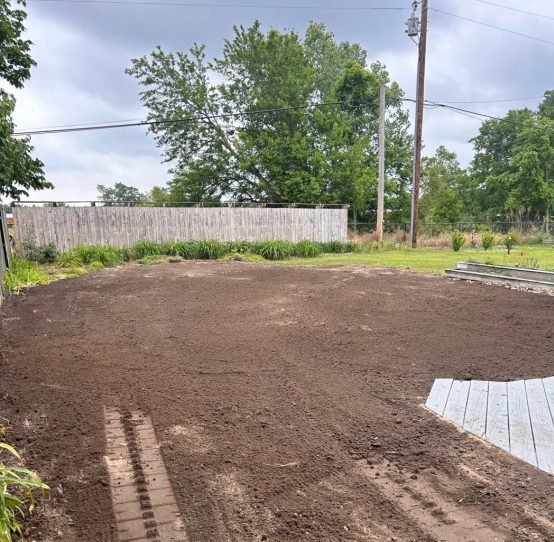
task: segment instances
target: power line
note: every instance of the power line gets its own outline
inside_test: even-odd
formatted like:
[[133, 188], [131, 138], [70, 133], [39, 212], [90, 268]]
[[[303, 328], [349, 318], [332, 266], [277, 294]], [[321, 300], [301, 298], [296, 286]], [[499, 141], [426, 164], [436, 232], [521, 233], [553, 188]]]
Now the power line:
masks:
[[480, 3], [489, 5], [521, 13], [539, 17], [551, 20], [554, 20], [554, 16], [552, 16], [541, 13], [531, 11], [500, 4], [486, 0], [473, 0]]
[[152, 126], [168, 124], [174, 124], [206, 120], [212, 120], [256, 115], [257, 114], [267, 114], [288, 111], [306, 109], [315, 109], [321, 107], [336, 105], [350, 105], [353, 107], [360, 107], [364, 105], [368, 105], [372, 102], [350, 101], [334, 101], [330, 102], [323, 102], [311, 104], [274, 108], [209, 115], [201, 115], [191, 116], [180, 119], [145, 120], [129, 122], [100, 122], [95, 124], [85, 125], [65, 125], [69, 127], [41, 128], [37, 129], [23, 130], [14, 132], [13, 136], [24, 136], [76, 132], [120, 128], [143, 126]]
[[512, 102], [525, 101], [539, 99], [543, 99], [545, 96], [535, 96], [533, 97], [515, 98], [507, 99], [485, 100], [463, 101], [447, 101], [441, 100], [441, 103], [448, 104], [474, 104], [497, 103], [503, 103]]
[[554, 46], [554, 42], [545, 39], [515, 31], [480, 21], [473, 19], [460, 15], [445, 11], [434, 8], [428, 8], [434, 12], [442, 14], [463, 20], [508, 33], [536, 41], [548, 44]]
[[376, 7], [354, 6], [328, 6], [306, 5], [295, 5], [291, 6], [277, 5], [243, 4], [210, 3], [190, 2], [176, 2], [140, 0], [29, 0], [34, 3], [44, 3], [42, 2], [73, 4], [102, 4], [107, 5], [111, 4], [115, 5], [160, 6], [183, 7], [209, 7], [232, 8], [276, 9], [299, 10], [312, 9], [321, 10], [352, 11], [402, 11], [411, 9], [407, 7]]

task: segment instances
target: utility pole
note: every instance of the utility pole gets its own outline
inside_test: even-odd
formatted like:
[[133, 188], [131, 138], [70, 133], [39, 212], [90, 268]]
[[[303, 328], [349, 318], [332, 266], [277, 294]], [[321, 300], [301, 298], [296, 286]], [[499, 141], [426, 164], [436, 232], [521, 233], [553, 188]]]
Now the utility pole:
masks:
[[[425, 69], [428, 8], [428, 0], [420, 0], [421, 4], [421, 23], [419, 35], [418, 54], [417, 93], [416, 94], [416, 116], [414, 140], [413, 174], [412, 181], [412, 198], [411, 219], [410, 238], [412, 247], [416, 248], [417, 242], [420, 174], [422, 142], [422, 134], [424, 99]], [[414, 35], [413, 22], [415, 18], [415, 8], [418, 2], [414, 2], [414, 13], [408, 23], [408, 28], [407, 32], [410, 37]]]
[[377, 210], [376, 237], [380, 244], [383, 240], [384, 204], [385, 161], [385, 112], [386, 108], [385, 99], [385, 84], [382, 80], [380, 87], [379, 127], [379, 143], [378, 172], [378, 187]]

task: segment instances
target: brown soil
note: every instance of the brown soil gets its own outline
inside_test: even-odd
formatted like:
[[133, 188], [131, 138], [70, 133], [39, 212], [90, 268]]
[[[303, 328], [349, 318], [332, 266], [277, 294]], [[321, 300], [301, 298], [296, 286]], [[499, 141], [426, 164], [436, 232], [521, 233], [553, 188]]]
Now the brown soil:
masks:
[[32, 289], [5, 301], [0, 339], [0, 416], [9, 420], [7, 436], [52, 486], [51, 498], [34, 515], [28, 529], [31, 540], [117, 541], [106, 461], [105, 408], [142, 412], [151, 417], [160, 443], [175, 498], [191, 542], [359, 541], [374, 540], [423, 541], [554, 540], [554, 478], [462, 432], [420, 407], [436, 377], [500, 380], [554, 376], [553, 297], [489, 286], [454, 282], [432, 276], [361, 268], [299, 268], [230, 262], [189, 262], [109, 270]]

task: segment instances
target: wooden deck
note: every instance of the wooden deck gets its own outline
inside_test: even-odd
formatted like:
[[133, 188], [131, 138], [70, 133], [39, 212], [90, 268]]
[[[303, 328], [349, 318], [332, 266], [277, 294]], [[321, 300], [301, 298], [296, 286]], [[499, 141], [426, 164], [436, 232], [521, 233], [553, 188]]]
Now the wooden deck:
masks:
[[503, 382], [472, 380], [457, 380], [441, 378], [435, 380], [425, 406], [432, 411], [462, 427], [473, 434], [507, 451], [517, 457], [549, 473], [554, 475], [554, 377]]

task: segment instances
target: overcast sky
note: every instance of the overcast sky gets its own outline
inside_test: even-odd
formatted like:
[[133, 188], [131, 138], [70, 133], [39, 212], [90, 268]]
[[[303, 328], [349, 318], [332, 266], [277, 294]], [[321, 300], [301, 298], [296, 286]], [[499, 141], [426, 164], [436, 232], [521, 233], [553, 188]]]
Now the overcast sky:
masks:
[[[158, 44], [167, 51], [186, 50], [195, 42], [206, 43], [209, 56], [219, 55], [224, 38], [231, 37], [233, 24], [249, 25], [258, 18], [265, 28], [293, 28], [302, 33], [310, 20], [323, 21], [339, 40], [358, 41], [368, 52], [368, 64], [377, 59], [386, 65], [393, 80], [398, 81], [408, 97], [414, 97], [417, 49], [404, 32], [411, 5], [409, 0], [198, 0], [195, 3], [240, 4], [275, 6], [320, 6], [298, 9], [178, 6], [76, 3], [28, 0], [28, 36], [34, 43], [32, 53], [38, 64], [25, 88], [17, 93], [16, 121], [18, 129], [146, 118], [139, 100], [137, 82], [123, 72], [132, 58], [149, 53]], [[439, 101], [501, 100], [542, 96], [545, 90], [554, 87], [554, 46], [492, 29], [454, 17], [431, 11], [429, 21], [426, 98]], [[55, 190], [30, 194], [32, 199], [80, 200], [96, 199], [96, 184], [112, 185], [116, 180], [145, 190], [168, 181], [167, 166], [161, 162], [160, 151], [143, 127], [92, 132], [34, 136], [35, 154], [44, 162], [47, 178], [55, 184]], [[430, 7], [552, 41], [554, 33], [554, 20], [518, 13], [476, 0], [430, 0]], [[424, 124], [425, 154], [431, 154], [441, 144], [457, 152], [462, 163], [468, 164], [472, 156], [472, 146], [468, 141], [477, 131], [481, 122], [455, 113], [426, 109]], [[528, 106], [535, 109], [540, 99], [512, 102], [461, 104], [465, 108], [500, 116], [511, 108]], [[493, 0], [498, 4], [527, 9], [554, 17], [554, 2], [550, 0]], [[350, 7], [361, 6], [396, 6], [409, 8], [403, 11], [321, 10], [322, 6]]]

